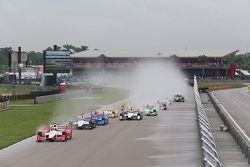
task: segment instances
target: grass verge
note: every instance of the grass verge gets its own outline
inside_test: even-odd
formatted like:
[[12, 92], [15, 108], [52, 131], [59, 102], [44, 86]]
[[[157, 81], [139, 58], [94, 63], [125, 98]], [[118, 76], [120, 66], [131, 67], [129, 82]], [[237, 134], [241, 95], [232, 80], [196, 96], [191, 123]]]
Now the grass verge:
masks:
[[19, 94], [26, 94], [30, 93], [31, 89], [23, 87], [15, 87], [13, 88], [9, 87], [5, 87], [1, 86], [0, 89], [0, 94], [14, 94], [12, 93]]
[[240, 88], [245, 87], [245, 85], [241, 83], [219, 83], [215, 82], [217, 83], [203, 82], [198, 82], [199, 89], [200, 88], [208, 88], [209, 91], [221, 90], [226, 89]]
[[113, 88], [108, 88], [104, 87], [93, 92], [88, 92], [69, 99], [60, 100], [37, 105], [33, 105], [31, 101], [28, 100], [24, 101], [16, 101], [14, 104], [18, 106], [13, 106], [8, 110], [0, 112], [0, 149], [4, 148], [19, 141], [34, 135], [38, 127], [42, 125], [47, 124], [51, 121], [59, 121], [61, 122], [66, 120], [70, 117], [79, 113], [86, 113], [91, 111], [97, 108], [101, 105], [109, 104], [127, 97], [127, 91], [125, 90]]

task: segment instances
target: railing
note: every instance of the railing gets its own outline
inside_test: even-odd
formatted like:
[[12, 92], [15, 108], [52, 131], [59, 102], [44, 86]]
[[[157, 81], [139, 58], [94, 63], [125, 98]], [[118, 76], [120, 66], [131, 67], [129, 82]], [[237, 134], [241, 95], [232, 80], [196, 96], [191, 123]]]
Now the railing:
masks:
[[8, 100], [9, 101], [1, 102], [0, 103], [0, 111], [2, 111], [6, 110], [10, 108], [10, 101]]
[[221, 104], [213, 94], [213, 92], [208, 92], [208, 94], [211, 100], [220, 116], [224, 123], [229, 129], [230, 132], [237, 143], [240, 147], [242, 151], [245, 155], [245, 158], [248, 158], [248, 164], [250, 164], [250, 139], [247, 135], [244, 130], [242, 130], [240, 126], [237, 123], [231, 116], [227, 111]]
[[78, 95], [82, 95], [81, 94], [86, 92], [86, 90], [84, 89], [80, 90], [78, 90], [66, 93], [55, 94], [51, 95], [42, 96], [38, 96], [34, 98], [34, 104], [44, 103], [46, 102], [58, 100], [69, 98], [74, 96], [78, 94]]
[[223, 65], [218, 63], [209, 63], [205, 64], [195, 63], [180, 63], [178, 64], [182, 67], [196, 67], [200, 68], [205, 67], [203, 68], [207, 67], [205, 68], [214, 67], [223, 67]]
[[194, 77], [194, 89], [195, 103], [197, 114], [199, 130], [200, 133], [201, 145], [203, 153], [203, 158], [204, 162], [203, 162], [205, 167], [221, 167], [222, 165], [219, 159], [217, 150], [216, 149], [216, 145], [211, 131], [210, 124], [210, 123], [207, 117], [206, 112], [203, 107], [200, 97], [197, 84], [196, 77]]

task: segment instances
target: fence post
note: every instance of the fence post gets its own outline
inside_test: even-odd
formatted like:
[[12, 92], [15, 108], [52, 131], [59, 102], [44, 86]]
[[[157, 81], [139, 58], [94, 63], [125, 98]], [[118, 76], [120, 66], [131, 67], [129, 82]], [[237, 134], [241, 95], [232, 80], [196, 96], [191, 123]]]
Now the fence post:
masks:
[[248, 164], [250, 164], [250, 148], [248, 146]]
[[36, 97], [35, 95], [34, 100], [34, 104], [37, 104]]
[[248, 145], [246, 145], [245, 148], [245, 158], [248, 158]]

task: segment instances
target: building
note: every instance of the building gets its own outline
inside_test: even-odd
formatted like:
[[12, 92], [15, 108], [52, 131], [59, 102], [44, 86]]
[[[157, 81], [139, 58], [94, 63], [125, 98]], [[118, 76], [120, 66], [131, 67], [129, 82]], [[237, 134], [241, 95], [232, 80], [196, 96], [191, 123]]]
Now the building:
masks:
[[27, 53], [25, 52], [21, 52], [20, 61], [19, 63], [18, 58], [18, 52], [16, 51], [12, 51], [10, 57], [10, 63], [11, 69], [14, 73], [14, 71], [17, 72], [19, 67], [21, 67], [21, 68], [26, 66], [27, 60]]
[[179, 68], [181, 68], [188, 77], [195, 75], [201, 78], [234, 78], [236, 66], [227, 63], [227, 58], [231, 56], [235, 56], [238, 50], [231, 53], [225, 55], [211, 56], [202, 56], [204, 57], [196, 56], [187, 56], [185, 53], [180, 56], [173, 55], [171, 56], [160, 53], [154, 54], [150, 53], [146, 53], [140, 54], [141, 53], [110, 52], [106, 52], [98, 50], [89, 50], [71, 55], [71, 64], [73, 75], [83, 75], [89, 71], [104, 70], [130, 70], [140, 63], [147, 61], [152, 61], [167, 62], [171, 61], [176, 63]]

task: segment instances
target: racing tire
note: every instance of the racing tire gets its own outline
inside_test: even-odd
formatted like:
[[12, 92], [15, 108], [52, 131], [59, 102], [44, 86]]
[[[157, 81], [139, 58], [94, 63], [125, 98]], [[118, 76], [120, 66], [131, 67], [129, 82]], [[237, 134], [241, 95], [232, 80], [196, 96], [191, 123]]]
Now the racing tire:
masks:
[[65, 140], [62, 142], [66, 142], [68, 139], [66, 135], [65, 136]]
[[66, 131], [63, 131], [62, 133], [62, 137], [63, 135], [65, 140], [62, 140], [62, 142], [68, 141], [67, 140], [67, 135]]

